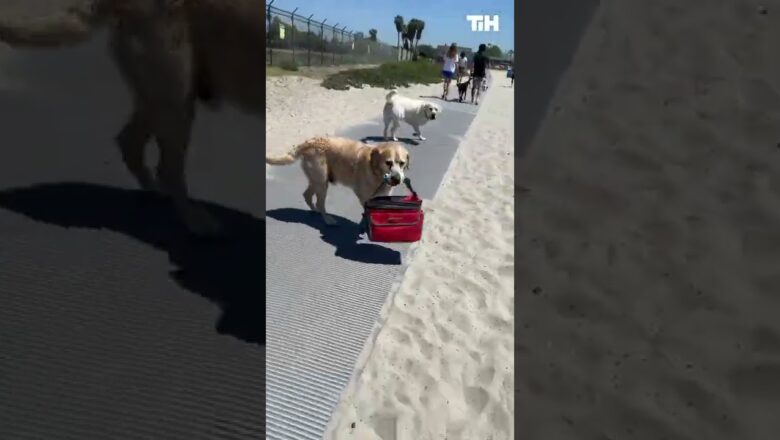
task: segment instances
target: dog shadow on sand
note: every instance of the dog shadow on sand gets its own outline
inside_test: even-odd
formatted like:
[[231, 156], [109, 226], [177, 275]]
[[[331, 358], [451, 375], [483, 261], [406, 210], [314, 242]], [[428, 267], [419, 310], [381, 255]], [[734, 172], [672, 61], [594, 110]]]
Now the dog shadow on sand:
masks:
[[[361, 142], [366, 143], [378, 143], [387, 142], [388, 140], [382, 136], [368, 136], [361, 139]], [[398, 137], [398, 142], [403, 143], [409, 145], [416, 146], [420, 145], [420, 142], [414, 139], [410, 138]]]
[[215, 329], [221, 334], [228, 334], [249, 343], [265, 345], [265, 280], [262, 271], [265, 255], [265, 221], [249, 214], [208, 203], [201, 202], [223, 225], [228, 233], [223, 239], [197, 240], [185, 233], [170, 203], [156, 195], [138, 190], [130, 190], [85, 183], [53, 183], [0, 191], [0, 208], [13, 211], [38, 221], [65, 227], [96, 229], [106, 229], [124, 234], [168, 253], [169, 259], [176, 267], [169, 275], [181, 286], [218, 304], [223, 310]]
[[372, 243], [359, 243], [360, 225], [350, 220], [340, 216], [330, 214], [338, 223], [334, 225], [326, 225], [319, 214], [308, 210], [293, 208], [280, 208], [266, 211], [266, 216], [281, 222], [302, 224], [319, 231], [323, 241], [335, 247], [335, 256], [366, 264], [401, 265], [401, 253], [387, 247]]

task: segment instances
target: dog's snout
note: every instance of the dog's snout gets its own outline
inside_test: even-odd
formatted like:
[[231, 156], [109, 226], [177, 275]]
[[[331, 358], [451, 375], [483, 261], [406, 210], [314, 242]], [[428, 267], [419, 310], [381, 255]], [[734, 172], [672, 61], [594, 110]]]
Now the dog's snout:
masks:
[[391, 185], [395, 186], [400, 184], [401, 183], [401, 179], [400, 176], [396, 175], [392, 175], [389, 180], [390, 180]]
[[436, 119], [436, 115], [434, 112], [431, 116], [431, 119]]

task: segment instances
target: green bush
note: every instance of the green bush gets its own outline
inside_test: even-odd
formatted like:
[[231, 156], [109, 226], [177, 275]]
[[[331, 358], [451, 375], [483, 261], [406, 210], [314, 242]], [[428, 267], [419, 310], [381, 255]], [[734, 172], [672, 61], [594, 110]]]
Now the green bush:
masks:
[[366, 85], [388, 89], [400, 87], [407, 87], [412, 84], [433, 84], [441, 81], [439, 66], [423, 59], [419, 61], [407, 61], [386, 63], [374, 68], [360, 69], [351, 69], [332, 74], [321, 83], [323, 87], [336, 90], [346, 90], [350, 88], [361, 88]]
[[296, 62], [292, 61], [285, 61], [279, 65], [280, 68], [284, 70], [291, 71], [297, 71], [300, 69], [299, 68]]

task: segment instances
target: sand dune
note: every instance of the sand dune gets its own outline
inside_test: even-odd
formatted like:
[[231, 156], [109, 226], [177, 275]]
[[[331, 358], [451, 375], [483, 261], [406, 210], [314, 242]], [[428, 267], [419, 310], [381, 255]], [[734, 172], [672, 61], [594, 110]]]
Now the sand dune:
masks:
[[775, 310], [780, 304], [780, 197], [778, 133], [780, 102], [780, 68], [774, 48], [780, 35], [778, 2], [726, 1], [602, 1], [576, 57], [553, 100], [549, 114], [521, 167], [518, 226], [521, 233], [517, 261], [521, 283], [517, 349], [521, 358], [517, 400], [521, 431], [528, 439], [775, 439], [780, 431], [777, 396], [780, 391], [780, 321]]

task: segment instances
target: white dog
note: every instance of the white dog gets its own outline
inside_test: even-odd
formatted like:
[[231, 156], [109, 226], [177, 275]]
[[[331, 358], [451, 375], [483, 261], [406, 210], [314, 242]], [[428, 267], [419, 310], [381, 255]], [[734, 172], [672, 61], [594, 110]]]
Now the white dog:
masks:
[[410, 98], [399, 95], [396, 91], [391, 91], [386, 97], [386, 103], [383, 110], [384, 122], [384, 138], [388, 140], [388, 129], [392, 122], [392, 127], [390, 131], [393, 141], [399, 141], [395, 134], [400, 125], [401, 120], [405, 121], [414, 128], [414, 135], [421, 140], [426, 140], [421, 134], [420, 127], [430, 120], [436, 119], [437, 114], [441, 112], [441, 108], [438, 105], [424, 101]]

